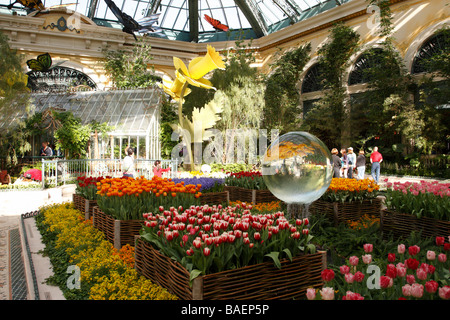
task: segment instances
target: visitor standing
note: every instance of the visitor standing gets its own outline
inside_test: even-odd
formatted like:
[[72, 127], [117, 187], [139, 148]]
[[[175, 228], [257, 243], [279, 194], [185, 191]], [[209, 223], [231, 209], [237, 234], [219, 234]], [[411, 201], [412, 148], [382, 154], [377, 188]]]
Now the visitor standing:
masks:
[[348, 178], [353, 178], [353, 171], [356, 166], [356, 155], [353, 151], [353, 149], [354, 148], [350, 147], [348, 149], [348, 156], [347, 154], [348, 160]]
[[170, 168], [164, 169], [161, 168], [161, 163], [158, 159], [156, 162], [155, 160], [155, 165], [153, 169], [153, 172], [154, 176], [162, 177], [162, 173], [166, 172], [170, 170]]
[[359, 154], [356, 160], [357, 178], [359, 180], [363, 180], [365, 176], [366, 156], [365, 158], [364, 151], [365, 150], [361, 150], [360, 149]]
[[371, 174], [375, 182], [378, 184], [380, 175], [380, 165], [383, 160], [383, 158], [380, 152], [378, 152], [378, 147], [374, 147], [373, 150], [373, 151], [370, 157], [370, 161], [372, 165], [371, 170]]
[[134, 176], [135, 171], [134, 166], [134, 156], [133, 158], [134, 152], [132, 148], [127, 148], [127, 155], [124, 159], [122, 163], [123, 176], [125, 177], [129, 177], [133, 178]]
[[341, 151], [341, 167], [340, 177], [343, 178], [347, 178], [348, 166], [348, 158], [347, 153], [345, 148], [342, 148]]
[[335, 148], [334, 147], [331, 151], [332, 156], [333, 172], [333, 178], [339, 178], [340, 176], [341, 164], [341, 160], [338, 155], [338, 150]]
[[40, 156], [44, 156], [49, 157], [53, 155], [52, 149], [49, 147], [49, 143], [47, 142], [43, 142], [42, 145], [41, 152]]

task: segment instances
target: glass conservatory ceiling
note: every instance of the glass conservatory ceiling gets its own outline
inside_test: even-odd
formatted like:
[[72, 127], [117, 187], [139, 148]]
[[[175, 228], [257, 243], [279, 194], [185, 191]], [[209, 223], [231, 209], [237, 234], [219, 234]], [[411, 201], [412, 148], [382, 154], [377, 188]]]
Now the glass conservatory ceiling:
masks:
[[[351, 0], [113, 0], [117, 7], [137, 21], [153, 14], [159, 14], [158, 25], [163, 29], [163, 33], [155, 36], [176, 40], [200, 42], [215, 41], [221, 41], [229, 39], [235, 39], [244, 30], [243, 38], [258, 38], [342, 4]], [[122, 27], [106, 4], [104, 0], [41, 0], [46, 8], [58, 5], [73, 4], [67, 7], [93, 19], [98, 25], [120, 28]], [[229, 27], [229, 32], [216, 29], [205, 19], [205, 14]], [[0, 0], [1, 12], [10, 11], [5, 7], [15, 0]], [[24, 11], [22, 4], [16, 3], [12, 10], [17, 11]]]

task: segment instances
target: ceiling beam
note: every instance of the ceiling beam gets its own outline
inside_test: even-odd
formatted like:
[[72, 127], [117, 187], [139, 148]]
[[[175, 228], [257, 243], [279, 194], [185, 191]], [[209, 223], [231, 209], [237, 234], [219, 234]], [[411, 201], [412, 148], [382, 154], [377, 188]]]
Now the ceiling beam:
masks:
[[199, 21], [198, 4], [198, 0], [188, 0], [189, 16], [189, 22], [190, 38], [190, 42], [194, 42], [196, 43], [198, 42], [199, 30]]
[[98, 0], [91, 0], [89, 5], [88, 18], [93, 19], [95, 16], [96, 11], [97, 7]]
[[255, 33], [258, 38], [264, 36], [268, 34], [266, 25], [264, 20], [261, 16], [261, 14], [254, 0], [234, 0], [236, 4], [240, 9], [246, 17], [251, 26]]

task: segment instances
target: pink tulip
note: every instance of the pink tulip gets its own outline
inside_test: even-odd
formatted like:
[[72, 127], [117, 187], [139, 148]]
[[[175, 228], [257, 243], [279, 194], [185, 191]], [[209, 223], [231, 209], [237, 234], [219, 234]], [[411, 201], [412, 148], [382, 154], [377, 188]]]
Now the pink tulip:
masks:
[[448, 300], [450, 299], [450, 286], [445, 286], [441, 288], [439, 288], [439, 297], [443, 299]]
[[354, 279], [354, 275], [353, 274], [349, 272], [350, 273], [346, 273], [345, 276], [345, 281], [350, 284], [353, 283]]
[[412, 289], [411, 285], [407, 284], [403, 286], [402, 289], [402, 294], [407, 297], [408, 296], [412, 295], [411, 294], [411, 289]]
[[373, 250], [373, 244], [364, 244], [363, 247], [365, 252], [367, 253], [371, 253]]
[[397, 266], [397, 276], [400, 277], [404, 277], [406, 274], [407, 269], [405, 267], [401, 267]]
[[364, 300], [364, 297], [359, 294], [360, 293], [354, 293], [350, 291], [347, 291], [345, 296], [343, 296], [342, 300]]
[[372, 256], [371, 254], [367, 254], [362, 256], [363, 263], [368, 264], [370, 264], [372, 261]]
[[415, 283], [411, 285], [411, 294], [413, 297], [420, 298], [423, 296], [424, 288], [424, 286], [420, 284], [416, 283]]
[[446, 254], [441, 253], [441, 254], [438, 255], [438, 261], [442, 263], [445, 263], [447, 261], [447, 257]]
[[406, 279], [408, 283], [409, 284], [413, 284], [415, 283], [415, 279], [414, 275], [406, 275]]
[[343, 266], [340, 266], [340, 270], [341, 274], [347, 274], [350, 270], [349, 266], [345, 265], [341, 265]]
[[320, 291], [320, 293], [323, 301], [324, 300], [334, 300], [334, 289], [330, 287], [323, 287]]
[[314, 288], [307, 288], [307, 290], [306, 295], [308, 300], [314, 300], [316, 296], [316, 292]]
[[355, 256], [351, 256], [349, 259], [350, 264], [353, 266], [357, 266], [359, 262], [359, 258]]
[[400, 244], [399, 246], [398, 244], [398, 253], [401, 254], [405, 253], [406, 248], [404, 244]]
[[428, 275], [427, 270], [428, 269], [422, 268], [418, 268], [416, 271], [417, 278], [421, 280], [426, 280]]
[[436, 253], [434, 251], [428, 250], [427, 253], [427, 259], [430, 260], [435, 260], [436, 256]]

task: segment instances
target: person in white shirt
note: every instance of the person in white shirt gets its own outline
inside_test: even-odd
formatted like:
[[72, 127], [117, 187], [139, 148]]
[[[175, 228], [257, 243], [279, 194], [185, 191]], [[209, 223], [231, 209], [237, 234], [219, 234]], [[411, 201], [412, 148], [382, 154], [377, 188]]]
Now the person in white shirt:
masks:
[[124, 159], [122, 163], [123, 176], [125, 177], [129, 177], [133, 178], [134, 176], [135, 171], [134, 166], [134, 159], [133, 155], [134, 153], [132, 148], [128, 148], [127, 150], [127, 154], [128, 154]]
[[349, 166], [348, 171], [348, 178], [353, 178], [353, 171], [356, 166], [356, 155], [353, 151], [353, 149], [354, 148], [350, 147], [348, 149], [348, 156], [347, 154]]

